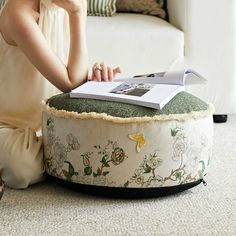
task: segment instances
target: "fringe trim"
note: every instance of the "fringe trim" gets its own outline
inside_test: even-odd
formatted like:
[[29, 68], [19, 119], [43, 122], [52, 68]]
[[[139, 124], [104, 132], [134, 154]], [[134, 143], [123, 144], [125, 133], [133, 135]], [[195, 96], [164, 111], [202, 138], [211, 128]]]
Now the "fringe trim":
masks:
[[146, 116], [142, 117], [135, 117], [127, 118], [115, 117], [104, 113], [88, 112], [90, 113], [83, 112], [81, 113], [65, 111], [66, 110], [57, 110], [56, 108], [48, 106], [45, 101], [42, 102], [43, 110], [43, 111], [48, 113], [57, 117], [68, 119], [99, 119], [116, 123], [140, 123], [157, 121], [161, 121], [161, 122], [174, 120], [179, 121], [185, 121], [191, 119], [198, 119], [205, 118], [205, 117], [213, 115], [215, 109], [214, 108], [213, 104], [208, 104], [208, 108], [207, 110], [199, 111], [194, 111], [189, 113], [181, 114], [159, 115], [158, 115], [151, 117]]

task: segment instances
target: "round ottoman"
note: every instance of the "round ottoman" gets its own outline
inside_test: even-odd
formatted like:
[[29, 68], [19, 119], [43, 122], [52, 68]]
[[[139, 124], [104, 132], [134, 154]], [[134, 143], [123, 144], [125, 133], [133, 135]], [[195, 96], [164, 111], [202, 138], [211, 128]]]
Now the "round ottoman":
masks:
[[46, 172], [50, 179], [84, 193], [114, 197], [150, 197], [161, 196], [179, 192], [195, 186], [202, 182], [207, 170], [212, 152], [213, 132], [213, 106], [186, 92], [181, 92], [174, 98], [161, 110], [122, 103], [87, 99], [71, 99], [68, 94], [62, 94], [52, 97], [44, 104], [43, 119], [43, 136]]

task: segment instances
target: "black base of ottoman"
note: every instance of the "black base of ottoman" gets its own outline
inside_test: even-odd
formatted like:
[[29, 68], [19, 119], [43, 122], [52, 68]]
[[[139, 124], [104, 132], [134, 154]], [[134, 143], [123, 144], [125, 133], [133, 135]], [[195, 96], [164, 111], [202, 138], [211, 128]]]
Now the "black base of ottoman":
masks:
[[147, 198], [160, 197], [169, 195], [181, 192], [191, 188], [201, 183], [203, 180], [201, 179], [197, 181], [190, 183], [169, 187], [145, 188], [133, 188], [111, 187], [97, 186], [91, 185], [87, 185], [69, 182], [58, 178], [47, 175], [47, 178], [52, 181], [58, 184], [63, 186], [74, 190], [78, 192], [92, 195], [105, 197], [116, 198]]
[[214, 124], [215, 123], [223, 123], [227, 122], [227, 117], [229, 116], [225, 115], [213, 115]]

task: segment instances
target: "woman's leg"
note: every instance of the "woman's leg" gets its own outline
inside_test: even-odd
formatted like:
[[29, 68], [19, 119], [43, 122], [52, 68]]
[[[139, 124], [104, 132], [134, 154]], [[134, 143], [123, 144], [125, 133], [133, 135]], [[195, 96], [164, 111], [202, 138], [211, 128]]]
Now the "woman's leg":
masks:
[[28, 128], [17, 128], [2, 124], [0, 124], [0, 169], [2, 169], [2, 178], [6, 185], [12, 188], [19, 188], [17, 189], [27, 188], [31, 184], [41, 181], [43, 178], [44, 169], [43, 160], [42, 139], [37, 137], [36, 136], [35, 132], [34, 132]]

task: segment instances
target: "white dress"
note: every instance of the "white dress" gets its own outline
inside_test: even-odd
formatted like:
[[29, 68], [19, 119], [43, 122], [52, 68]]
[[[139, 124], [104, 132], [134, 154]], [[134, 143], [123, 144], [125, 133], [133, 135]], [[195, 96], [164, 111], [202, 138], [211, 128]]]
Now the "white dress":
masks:
[[[7, 44], [2, 35], [0, 33], [0, 151], [0, 170], [3, 170], [2, 178], [9, 187], [18, 188], [25, 188], [32, 184], [41, 180], [44, 172], [42, 142], [41, 137], [37, 137], [36, 133], [41, 127], [42, 112], [41, 107], [41, 101], [59, 92], [58, 90], [45, 79], [35, 68], [24, 54], [18, 47]], [[38, 24], [48, 43], [53, 50], [62, 61], [67, 65], [69, 38], [69, 22], [68, 15], [63, 9], [51, 4], [51, 0], [40, 0], [40, 16]], [[6, 0], [0, 11], [1, 13], [8, 0]]]

